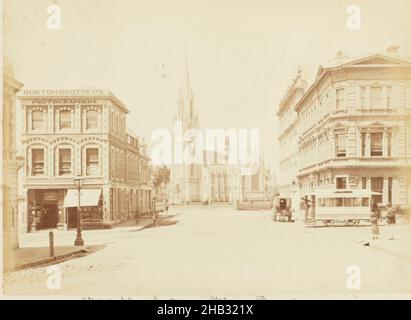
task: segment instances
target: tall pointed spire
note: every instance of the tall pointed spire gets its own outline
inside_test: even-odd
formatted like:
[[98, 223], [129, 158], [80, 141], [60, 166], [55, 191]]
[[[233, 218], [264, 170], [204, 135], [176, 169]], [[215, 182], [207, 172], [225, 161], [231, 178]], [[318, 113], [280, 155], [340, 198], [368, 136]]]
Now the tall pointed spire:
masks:
[[184, 40], [185, 46], [185, 64], [184, 68], [187, 91], [188, 90], [190, 89], [190, 80], [189, 67], [188, 54], [187, 41], [186, 39]]

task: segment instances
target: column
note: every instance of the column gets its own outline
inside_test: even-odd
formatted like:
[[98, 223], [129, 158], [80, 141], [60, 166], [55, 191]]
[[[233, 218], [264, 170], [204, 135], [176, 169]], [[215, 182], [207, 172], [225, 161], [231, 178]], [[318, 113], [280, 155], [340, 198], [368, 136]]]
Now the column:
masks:
[[371, 137], [370, 132], [367, 131], [366, 133], [365, 144], [365, 155], [366, 157], [370, 157], [371, 155]]
[[398, 203], [398, 191], [399, 193], [398, 186], [398, 179], [397, 177], [393, 177], [392, 184], [392, 203], [393, 205], [397, 205]]
[[388, 203], [388, 177], [384, 177], [383, 179], [383, 183], [382, 202], [384, 205]]
[[382, 145], [383, 149], [383, 155], [384, 157], [388, 157], [388, 135], [387, 128], [384, 128], [383, 137], [383, 147]]

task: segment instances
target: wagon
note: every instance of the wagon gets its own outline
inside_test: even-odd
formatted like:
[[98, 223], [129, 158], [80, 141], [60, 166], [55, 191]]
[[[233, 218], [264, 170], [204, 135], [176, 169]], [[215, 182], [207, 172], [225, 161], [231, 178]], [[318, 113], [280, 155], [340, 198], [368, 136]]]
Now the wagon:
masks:
[[291, 206], [292, 202], [291, 198], [281, 197], [275, 197], [274, 200], [272, 217], [273, 221], [290, 222], [292, 222], [292, 213]]

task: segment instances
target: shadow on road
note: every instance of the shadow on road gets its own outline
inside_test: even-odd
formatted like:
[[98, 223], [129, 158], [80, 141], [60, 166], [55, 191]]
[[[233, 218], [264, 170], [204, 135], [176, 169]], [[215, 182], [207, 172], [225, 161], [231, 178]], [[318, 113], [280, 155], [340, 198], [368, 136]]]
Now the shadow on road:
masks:
[[146, 228], [151, 228], [162, 227], [171, 226], [176, 224], [180, 221], [171, 219], [165, 219], [167, 220], [162, 220], [155, 223], [153, 223], [147, 226]]

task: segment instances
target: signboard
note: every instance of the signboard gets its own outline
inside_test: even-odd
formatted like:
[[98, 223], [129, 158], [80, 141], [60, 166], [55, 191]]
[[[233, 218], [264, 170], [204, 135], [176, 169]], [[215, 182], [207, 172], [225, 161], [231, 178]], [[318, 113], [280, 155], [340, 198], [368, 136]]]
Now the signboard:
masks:
[[45, 201], [56, 202], [58, 198], [57, 195], [57, 193], [53, 192], [45, 192], [43, 195], [44, 202]]

